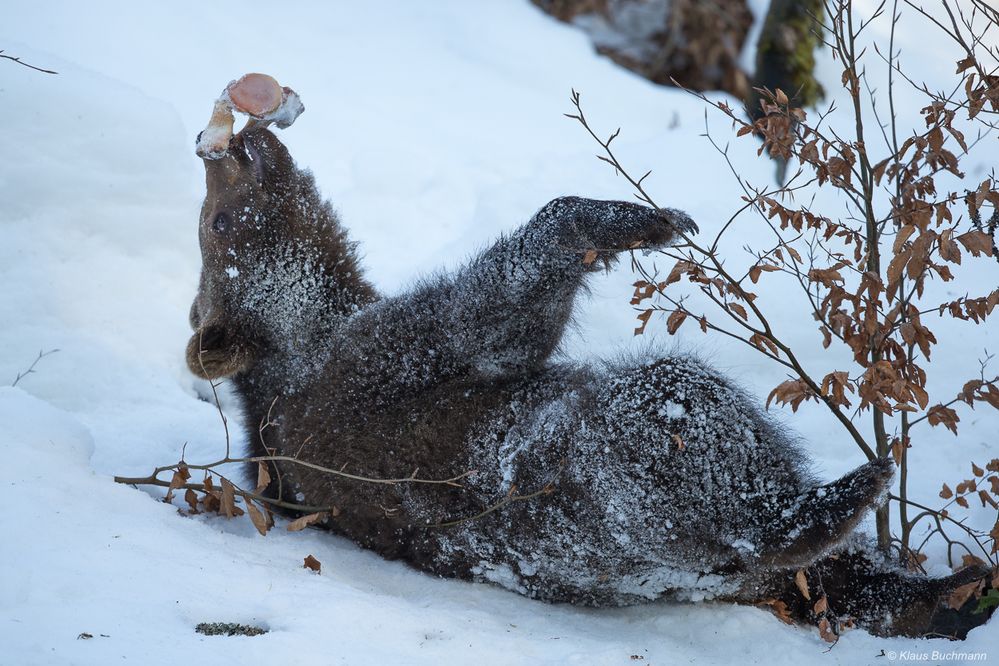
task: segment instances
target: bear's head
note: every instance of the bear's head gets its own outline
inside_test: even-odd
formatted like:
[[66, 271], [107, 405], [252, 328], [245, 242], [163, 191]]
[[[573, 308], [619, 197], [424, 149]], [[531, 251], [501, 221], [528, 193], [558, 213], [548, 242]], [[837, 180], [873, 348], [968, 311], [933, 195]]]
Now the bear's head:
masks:
[[264, 357], [285, 353], [308, 355], [318, 333], [328, 328], [336, 317], [374, 297], [369, 285], [359, 276], [353, 249], [347, 240], [331, 207], [320, 198], [311, 173], [299, 170], [286, 147], [268, 129], [251, 124], [230, 139], [227, 151], [218, 158], [205, 158], [206, 194], [200, 215], [199, 238], [203, 264], [198, 293], [191, 308], [190, 321], [195, 332], [187, 345], [187, 364], [193, 373], [208, 380], [228, 376], [247, 370]]

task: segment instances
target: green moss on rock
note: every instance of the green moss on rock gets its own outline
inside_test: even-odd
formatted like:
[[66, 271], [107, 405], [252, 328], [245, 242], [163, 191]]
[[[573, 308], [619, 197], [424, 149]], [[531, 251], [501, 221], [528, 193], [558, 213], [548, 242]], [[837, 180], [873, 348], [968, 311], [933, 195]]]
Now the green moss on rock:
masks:
[[[821, 29], [817, 21], [821, 21], [823, 14], [823, 4], [821, 0], [772, 0], [757, 46], [756, 68], [753, 87], [765, 87], [771, 90], [780, 88], [799, 106], [815, 106], [824, 98], [824, 90], [814, 76], [815, 64], [815, 51], [820, 42], [816, 32]], [[748, 102], [751, 113], [760, 114], [759, 93], [751, 92]]]

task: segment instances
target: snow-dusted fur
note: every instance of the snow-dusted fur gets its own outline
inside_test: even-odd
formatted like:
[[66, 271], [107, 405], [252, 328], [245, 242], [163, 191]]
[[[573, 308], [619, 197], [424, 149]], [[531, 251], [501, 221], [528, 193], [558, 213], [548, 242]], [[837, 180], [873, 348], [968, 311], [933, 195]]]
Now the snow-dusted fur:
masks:
[[685, 214], [628, 203], [565, 197], [546, 204], [531, 220], [453, 273], [428, 278], [401, 296], [380, 299], [362, 276], [353, 250], [330, 206], [321, 200], [310, 175], [297, 169], [283, 145], [267, 130], [248, 130], [234, 137], [225, 158], [206, 161], [207, 193], [199, 227], [204, 266], [191, 318], [196, 331], [187, 350], [191, 371], [208, 378], [230, 376], [244, 404], [252, 453], [297, 456], [305, 462], [374, 479], [447, 479], [475, 469], [460, 487], [414, 482], [383, 484], [353, 480], [296, 464], [277, 464], [268, 494], [296, 504], [340, 509], [327, 526], [368, 548], [440, 575], [489, 581], [541, 600], [608, 606], [658, 599], [785, 600], [798, 620], [815, 621], [793, 582], [797, 569], [807, 568], [814, 588], [830, 590], [830, 618], [847, 614], [880, 633], [930, 633], [939, 595], [969, 577], [931, 581], [900, 572], [861, 542], [844, 546], [857, 522], [885, 491], [894, 467], [886, 460], [872, 462], [824, 486], [806, 472], [803, 452], [749, 398], [716, 371], [688, 355], [595, 366], [551, 361], [587, 276], [636, 243], [657, 247], [697, 228]]

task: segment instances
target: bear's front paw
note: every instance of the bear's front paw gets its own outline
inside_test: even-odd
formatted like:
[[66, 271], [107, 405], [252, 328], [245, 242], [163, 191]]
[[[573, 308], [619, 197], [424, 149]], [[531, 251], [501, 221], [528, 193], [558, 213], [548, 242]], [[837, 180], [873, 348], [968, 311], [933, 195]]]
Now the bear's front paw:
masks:
[[213, 324], [200, 328], [189, 341], [186, 352], [187, 365], [193, 374], [204, 379], [212, 380], [232, 375], [245, 369], [252, 363], [254, 355], [250, 344], [240, 336], [224, 326]]
[[655, 212], [655, 224], [651, 229], [647, 229], [642, 235], [641, 242], [646, 249], [655, 249], [674, 244], [680, 240], [682, 235], [692, 235], [698, 233], [698, 227], [687, 214], [679, 210], [665, 208]]
[[685, 212], [675, 209], [670, 209], [666, 208], [659, 211], [661, 217], [666, 224], [680, 232], [686, 235], [692, 235], [698, 233], [699, 229], [697, 225]]

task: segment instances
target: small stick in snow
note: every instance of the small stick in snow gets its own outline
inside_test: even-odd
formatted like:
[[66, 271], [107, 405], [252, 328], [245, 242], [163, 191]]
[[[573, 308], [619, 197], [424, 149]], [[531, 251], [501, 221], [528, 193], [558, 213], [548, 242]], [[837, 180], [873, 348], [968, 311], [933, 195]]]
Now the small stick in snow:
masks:
[[0, 58], [9, 60], [36, 71], [53, 75], [58, 74], [58, 72], [33, 65], [24, 61], [19, 57], [12, 56], [6, 54], [4, 49], [0, 49]]
[[16, 387], [19, 381], [28, 375], [36, 372], [35, 368], [39, 361], [45, 357], [59, 351], [59, 349], [52, 349], [48, 351], [40, 350], [36, 358], [26, 370], [22, 372], [18, 372], [17, 376], [10, 386], [12, 387]]

